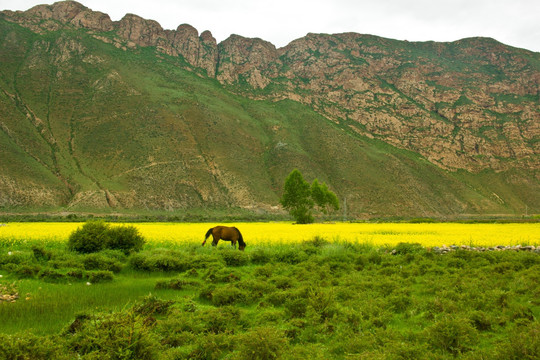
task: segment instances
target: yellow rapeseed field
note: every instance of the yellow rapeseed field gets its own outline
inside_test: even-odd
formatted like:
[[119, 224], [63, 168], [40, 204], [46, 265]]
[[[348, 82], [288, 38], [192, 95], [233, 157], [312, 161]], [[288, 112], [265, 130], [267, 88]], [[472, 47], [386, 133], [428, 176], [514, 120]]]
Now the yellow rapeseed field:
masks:
[[[401, 242], [419, 243], [427, 247], [447, 245], [463, 245], [486, 246], [527, 244], [540, 246], [540, 224], [478, 224], [444, 223], [411, 224], [405, 223], [333, 223], [298, 225], [288, 222], [272, 222], [268, 223], [242, 223], [226, 224], [240, 228], [247, 245], [262, 245], [295, 243], [310, 240], [317, 236], [330, 241], [364, 243], [376, 246], [395, 245]], [[219, 224], [203, 223], [137, 223], [132, 225], [136, 226], [151, 245], [170, 244], [202, 243], [205, 234], [208, 229]], [[0, 225], [0, 242], [23, 242], [27, 240], [61, 243], [67, 241], [70, 233], [82, 225], [82, 223], [8, 223]]]

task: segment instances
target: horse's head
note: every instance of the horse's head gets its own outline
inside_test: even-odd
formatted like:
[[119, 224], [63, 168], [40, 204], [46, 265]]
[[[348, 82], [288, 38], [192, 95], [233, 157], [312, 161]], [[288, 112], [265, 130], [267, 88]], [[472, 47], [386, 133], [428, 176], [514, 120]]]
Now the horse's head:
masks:
[[240, 251], [244, 251], [245, 247], [247, 246], [245, 242], [243, 244], [239, 244], [239, 249]]

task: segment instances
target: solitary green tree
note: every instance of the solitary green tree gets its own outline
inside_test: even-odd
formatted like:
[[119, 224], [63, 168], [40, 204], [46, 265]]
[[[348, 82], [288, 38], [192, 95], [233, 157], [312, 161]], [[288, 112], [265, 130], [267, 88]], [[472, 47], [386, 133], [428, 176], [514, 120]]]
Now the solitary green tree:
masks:
[[287, 177], [284, 184], [284, 191], [280, 202], [281, 204], [299, 224], [313, 223], [313, 217], [311, 213], [313, 206], [313, 201], [311, 197], [311, 191], [310, 184], [304, 180], [302, 175], [298, 169], [294, 169]]
[[282, 205], [290, 214], [295, 219], [297, 223], [304, 224], [313, 222], [312, 210], [315, 204], [322, 213], [327, 214], [330, 209], [339, 209], [339, 202], [337, 197], [333, 192], [328, 189], [326, 183], [319, 184], [316, 178], [311, 185], [303, 179], [302, 175], [299, 170], [295, 169], [288, 175], [285, 181], [283, 195], [280, 201]]

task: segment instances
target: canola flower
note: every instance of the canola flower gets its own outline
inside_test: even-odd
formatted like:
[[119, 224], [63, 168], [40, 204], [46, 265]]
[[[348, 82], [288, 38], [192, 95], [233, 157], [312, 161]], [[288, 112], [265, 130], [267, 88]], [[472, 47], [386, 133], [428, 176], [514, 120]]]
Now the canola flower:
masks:
[[[448, 245], [492, 246], [503, 245], [540, 245], [540, 224], [483, 224], [437, 223], [411, 224], [405, 223], [321, 223], [305, 225], [298, 225], [288, 222], [269, 222], [267, 223], [232, 223], [226, 225], [239, 227], [248, 246], [297, 243], [319, 237], [329, 241], [359, 243], [377, 246], [393, 246], [399, 243], [418, 243], [426, 247]], [[12, 244], [28, 242], [40, 242], [44, 245], [61, 245], [66, 243], [69, 235], [84, 223], [9, 223], [0, 228], [0, 246], [8, 247]], [[202, 243], [204, 236], [208, 229], [219, 224], [205, 223], [133, 223], [147, 240], [149, 246], [153, 247]]]

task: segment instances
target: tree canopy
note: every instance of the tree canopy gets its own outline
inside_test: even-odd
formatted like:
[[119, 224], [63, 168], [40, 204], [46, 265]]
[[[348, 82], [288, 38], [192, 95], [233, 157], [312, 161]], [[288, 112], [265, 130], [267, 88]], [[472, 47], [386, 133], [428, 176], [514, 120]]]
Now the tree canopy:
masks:
[[339, 210], [339, 201], [337, 197], [328, 187], [324, 181], [321, 185], [316, 178], [311, 185], [305, 180], [298, 169], [294, 169], [285, 180], [283, 194], [279, 202], [299, 224], [313, 223], [314, 219], [312, 213], [315, 206], [324, 214], [328, 214], [332, 209]]

